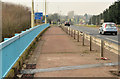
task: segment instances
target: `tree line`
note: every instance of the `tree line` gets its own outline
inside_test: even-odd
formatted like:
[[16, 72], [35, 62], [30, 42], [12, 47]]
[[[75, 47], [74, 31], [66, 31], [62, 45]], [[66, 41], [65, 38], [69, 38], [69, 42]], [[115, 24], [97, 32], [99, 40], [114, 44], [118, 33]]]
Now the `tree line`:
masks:
[[99, 25], [104, 22], [113, 22], [117, 24], [120, 24], [120, 1], [118, 1], [114, 3], [110, 6], [108, 6], [110, 7], [102, 12], [104, 13], [100, 13], [99, 15], [93, 15], [90, 19], [89, 24]]

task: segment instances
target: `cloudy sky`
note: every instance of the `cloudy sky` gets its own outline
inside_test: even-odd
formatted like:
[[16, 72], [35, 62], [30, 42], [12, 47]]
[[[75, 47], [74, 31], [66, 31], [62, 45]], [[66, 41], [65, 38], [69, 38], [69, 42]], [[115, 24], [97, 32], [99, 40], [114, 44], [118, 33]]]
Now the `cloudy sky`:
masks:
[[[94, 15], [96, 15], [102, 12], [117, 0], [47, 0], [47, 14], [56, 13], [67, 15], [67, 14], [69, 11], [73, 11], [76, 13], [74, 14], [80, 15], [84, 15], [86, 13]], [[21, 4], [23, 5], [31, 8], [31, 4], [32, 0], [0, 0], [3, 2], [10, 2], [16, 4]], [[45, 8], [44, 4], [44, 1], [46, 0], [34, 0], [35, 2], [35, 11], [45, 12], [44, 11], [44, 6]]]

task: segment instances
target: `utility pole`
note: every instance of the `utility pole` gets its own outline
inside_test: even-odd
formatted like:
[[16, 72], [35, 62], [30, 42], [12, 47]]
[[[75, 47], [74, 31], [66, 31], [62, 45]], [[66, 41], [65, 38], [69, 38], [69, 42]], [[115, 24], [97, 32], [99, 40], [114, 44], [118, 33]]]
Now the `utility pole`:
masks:
[[46, 11], [46, 0], [45, 1], [45, 25], [47, 22]]
[[32, 4], [31, 13], [31, 28], [34, 27], [34, 0], [32, 0]]

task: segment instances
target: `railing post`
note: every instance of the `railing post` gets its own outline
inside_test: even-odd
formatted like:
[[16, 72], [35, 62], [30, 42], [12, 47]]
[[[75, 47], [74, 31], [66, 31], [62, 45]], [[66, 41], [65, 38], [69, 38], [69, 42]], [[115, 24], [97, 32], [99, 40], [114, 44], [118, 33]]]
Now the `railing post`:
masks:
[[76, 32], [75, 34], [76, 31], [74, 29], [74, 38], [75, 40], [75, 36]]
[[68, 35], [68, 27], [66, 27], [66, 32]]
[[74, 30], [72, 30], [72, 38], [74, 34]]
[[67, 34], [67, 28], [66, 26], [65, 31]]
[[70, 26], [69, 28], [69, 36], [70, 34]]
[[71, 33], [71, 29], [69, 27], [69, 36]]
[[65, 28], [65, 33], [66, 31], [66, 26]]
[[77, 36], [77, 40], [79, 43], [79, 30]]
[[67, 29], [67, 33], [69, 34], [69, 26]]
[[83, 34], [82, 44], [84, 47], [84, 32]]
[[65, 27], [64, 26], [63, 27], [62, 26], [63, 32]]
[[69, 26], [68, 28], [68, 36], [69, 34]]
[[100, 52], [100, 56], [103, 57], [103, 53], [104, 49], [103, 51], [104, 47], [104, 42], [105, 41], [101, 40]]
[[73, 35], [73, 30], [71, 28], [71, 37], [73, 36], [72, 33]]
[[92, 51], [92, 37], [90, 35], [90, 51]]

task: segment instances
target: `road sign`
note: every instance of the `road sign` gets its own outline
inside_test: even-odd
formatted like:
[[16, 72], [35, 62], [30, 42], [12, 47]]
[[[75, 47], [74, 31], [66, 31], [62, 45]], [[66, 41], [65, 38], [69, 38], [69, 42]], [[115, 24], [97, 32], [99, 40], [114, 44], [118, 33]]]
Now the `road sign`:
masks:
[[39, 12], [35, 13], [35, 19], [37, 19], [42, 20], [43, 18], [43, 13]]
[[48, 15], [45, 16], [48, 17]]

